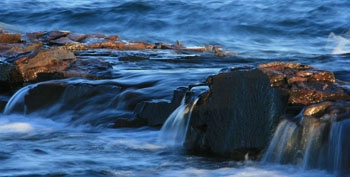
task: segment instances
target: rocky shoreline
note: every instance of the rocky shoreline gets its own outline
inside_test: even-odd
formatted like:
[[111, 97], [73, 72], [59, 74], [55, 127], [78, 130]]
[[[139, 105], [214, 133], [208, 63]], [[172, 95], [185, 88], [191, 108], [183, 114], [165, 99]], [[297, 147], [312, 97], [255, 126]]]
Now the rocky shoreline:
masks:
[[[267, 149], [277, 127], [282, 120], [291, 121], [300, 127], [299, 139], [296, 148], [305, 150], [307, 146], [300, 137], [307, 135], [309, 127], [319, 126], [328, 127], [337, 122], [346, 122], [350, 116], [350, 85], [336, 79], [332, 72], [297, 63], [272, 62], [253, 67], [224, 68], [219, 74], [208, 77], [206, 81], [197, 85], [190, 85], [186, 87], [175, 88], [173, 97], [171, 101], [157, 100], [149, 101], [131, 100], [128, 107], [134, 114], [108, 118], [114, 128], [149, 126], [158, 127], [162, 125], [170, 114], [181, 104], [181, 100], [185, 95], [191, 102], [192, 88], [200, 86], [208, 87], [208, 91], [200, 94], [199, 99], [193, 110], [184, 146], [192, 153], [227, 157], [237, 160], [245, 160], [248, 154], [250, 159], [261, 159], [262, 154]], [[46, 100], [40, 104], [55, 102], [64, 91], [73, 87], [86, 87], [92, 90], [91, 95], [98, 93], [100, 89], [110, 91], [112, 95], [121, 91], [123, 86], [104, 82], [97, 86], [93, 84], [74, 85], [63, 82], [40, 82], [73, 77], [80, 77], [92, 80], [100, 80], [113, 78], [113, 69], [110, 63], [100, 59], [88, 60], [84, 55], [96, 55], [103, 58], [103, 51], [95, 54], [95, 50], [105, 49], [123, 51], [139, 51], [119, 58], [120, 60], [129, 61], [149, 60], [148, 56], [137, 54], [147, 50], [155, 52], [164, 50], [168, 50], [178, 54], [208, 53], [217, 57], [231, 56], [236, 54], [216, 46], [208, 46], [193, 48], [186, 47], [178, 41], [173, 45], [162, 43], [151, 44], [137, 41], [123, 41], [117, 36], [108, 36], [101, 34], [77, 34], [65, 31], [38, 32], [23, 34], [13, 34], [0, 30], [0, 96], [0, 110], [3, 110], [9, 98], [19, 89], [29, 84], [38, 83], [37, 87], [30, 88], [28, 99]], [[26, 102], [29, 112], [44, 107], [36, 102]], [[324, 128], [319, 137], [326, 137], [330, 134], [330, 128]], [[324, 138], [318, 143], [325, 144], [329, 142], [328, 138]], [[295, 159], [291, 158], [284, 163], [295, 163]], [[342, 169], [346, 174], [349, 169], [344, 165]], [[346, 140], [340, 142], [346, 146], [350, 143]], [[350, 160], [350, 156], [344, 156], [345, 160]], [[318, 148], [330, 148], [322, 145]], [[88, 96], [80, 99], [89, 99]], [[342, 152], [349, 154], [347, 150]]]

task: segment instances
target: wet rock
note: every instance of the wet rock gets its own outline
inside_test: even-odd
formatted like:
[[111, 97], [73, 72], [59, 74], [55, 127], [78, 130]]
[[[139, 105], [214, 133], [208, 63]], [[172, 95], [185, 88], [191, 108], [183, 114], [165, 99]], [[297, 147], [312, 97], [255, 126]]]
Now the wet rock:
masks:
[[290, 128], [285, 127], [276, 132], [272, 141], [279, 140], [276, 142], [271, 144], [266, 154], [265, 159], [269, 162], [278, 162], [286, 164], [296, 164], [306, 169], [321, 169], [329, 171], [340, 176], [347, 176], [350, 172], [348, 166], [350, 159], [350, 155], [348, 152], [350, 146], [350, 142], [347, 135], [350, 133], [350, 101], [326, 101], [314, 105], [306, 106], [304, 110], [301, 111], [299, 115], [294, 118], [293, 122], [289, 121], [285, 121], [281, 122], [281, 125], [287, 123]]
[[[33, 114], [44, 117], [59, 120], [63, 120], [62, 117], [64, 117], [64, 121], [68, 121], [73, 125], [89, 124], [94, 125], [113, 126], [110, 124], [118, 119], [131, 116], [131, 112], [116, 108], [121, 102], [119, 95], [121, 92], [121, 88], [115, 82], [105, 81], [94, 81], [82, 79], [78, 81], [74, 80], [66, 79], [64, 80], [58, 80], [43, 82], [26, 86], [20, 90], [18, 92], [13, 99], [14, 101], [10, 102], [6, 113], [12, 113]], [[67, 113], [65, 116], [61, 115]]]
[[139, 119], [143, 120], [147, 123], [146, 125], [155, 127], [160, 126], [164, 123], [171, 113], [180, 105], [181, 101], [185, 94], [187, 90], [188, 89], [184, 87], [180, 87], [174, 91], [173, 97], [171, 101], [158, 100], [141, 102], [136, 107], [134, 113], [135, 111], [135, 119]]
[[294, 104], [299, 104], [308, 105], [317, 103], [328, 100], [350, 100], [348, 91], [338, 85], [336, 81], [335, 77], [333, 73], [329, 71], [325, 71], [316, 69], [310, 66], [304, 65], [297, 63], [292, 63], [272, 62], [274, 63], [262, 64], [257, 67], [262, 71], [269, 77], [271, 86], [273, 87], [284, 88], [289, 90], [290, 97], [289, 98], [289, 103]]
[[56, 30], [56, 31], [47, 32], [43, 37], [45, 41], [46, 40], [49, 41], [58, 39], [62, 37], [66, 37], [68, 35], [72, 33], [68, 31], [60, 31]]
[[21, 76], [16, 70], [15, 66], [12, 64], [5, 62], [0, 61], [0, 94], [4, 93], [7, 94], [12, 94], [18, 89], [22, 86], [22, 80]]
[[71, 40], [76, 42], [80, 42], [88, 37], [88, 35], [86, 34], [82, 34], [72, 33], [66, 36]]
[[346, 101], [335, 101], [337, 102], [330, 101], [327, 101], [311, 105], [306, 107], [304, 111], [302, 113], [304, 117], [310, 117], [317, 118], [319, 121], [324, 122], [330, 122], [343, 121], [341, 120], [350, 118], [350, 102]]
[[82, 50], [86, 50], [88, 49], [86, 45], [79, 43], [67, 43], [63, 46], [59, 46], [58, 48], [66, 50], [78, 51]]
[[60, 38], [53, 40], [50, 41], [50, 44], [53, 45], [64, 45], [68, 43], [72, 43], [76, 42], [67, 37], [60, 37]]
[[88, 45], [88, 48], [96, 49], [97, 48], [106, 48], [120, 50], [142, 50], [155, 48], [153, 44], [149, 44], [144, 42], [134, 42], [128, 43], [120, 42], [108, 41], [106, 42], [96, 43]]
[[117, 119], [113, 125], [112, 128], [136, 128], [140, 127], [147, 126], [147, 121], [144, 119], [126, 119], [120, 118], [122, 119]]
[[113, 42], [118, 41], [120, 40], [120, 37], [118, 36], [112, 35], [105, 38], [110, 41], [115, 41]]
[[154, 48], [155, 49], [172, 49], [172, 46], [168, 44], [160, 42], [161, 43], [155, 43]]
[[45, 32], [34, 32], [30, 33], [26, 33], [24, 36], [24, 38], [26, 41], [33, 42], [38, 41], [40, 37], [44, 36]]
[[322, 102], [322, 101], [349, 100], [350, 100], [350, 95], [347, 90], [334, 84], [329, 83], [317, 82], [311, 82], [307, 83], [299, 83], [293, 84], [293, 85], [289, 92], [290, 96], [289, 97], [289, 103], [294, 104], [298, 104], [309, 105]]
[[0, 36], [0, 43], [17, 43], [21, 42], [21, 34], [15, 34], [5, 33], [1, 33]]
[[287, 105], [287, 97], [286, 93], [279, 89], [271, 87], [269, 78], [264, 73], [257, 69], [242, 68], [227, 71], [210, 77], [207, 82], [210, 88], [210, 91], [202, 95], [193, 111], [190, 126], [185, 145], [189, 149], [197, 153], [203, 152], [212, 153], [225, 157], [230, 157], [239, 160], [244, 160], [245, 153], [256, 154], [267, 146], [274, 130], [278, 123], [281, 115], [285, 112]]
[[55, 48], [54, 49], [44, 50], [40, 50], [29, 55], [23, 57], [19, 59], [15, 62], [18, 72], [21, 73], [24, 82], [37, 80], [39, 78], [37, 78], [39, 73], [54, 73], [61, 72], [65, 70], [70, 67], [70, 66], [76, 59], [74, 53], [69, 51]]
[[102, 60], [103, 59], [88, 59], [82, 58], [78, 60], [77, 60], [71, 64], [71, 66], [63, 72], [65, 78], [66, 77], [74, 77], [78, 76], [87, 78], [92, 79], [107, 79], [112, 78], [112, 68], [113, 68], [111, 64]]
[[2, 113], [9, 99], [9, 97], [0, 95], [0, 113]]
[[134, 56], [130, 55], [128, 56], [123, 56], [119, 57], [119, 61], [137, 61], [148, 60], [149, 58], [150, 57], [142, 56], [132, 55]]
[[0, 56], [7, 56], [19, 55], [17, 54], [22, 53], [31, 52], [31, 51], [40, 49], [42, 47], [42, 43], [40, 42], [36, 42], [34, 43], [30, 43], [26, 44], [22, 43], [12, 44], [0, 45], [0, 50], [2, 50], [2, 52], [0, 52]]

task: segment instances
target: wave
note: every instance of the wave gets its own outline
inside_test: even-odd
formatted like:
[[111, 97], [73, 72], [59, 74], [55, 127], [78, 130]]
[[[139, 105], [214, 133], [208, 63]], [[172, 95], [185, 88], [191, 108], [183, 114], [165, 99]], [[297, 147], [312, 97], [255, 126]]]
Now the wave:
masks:
[[153, 42], [172, 42], [179, 40], [192, 45], [219, 44], [238, 53], [248, 53], [252, 51], [271, 50], [280, 52], [284, 54], [296, 51], [303, 53], [332, 53], [324, 50], [328, 36], [331, 32], [339, 34], [350, 29], [349, 16], [347, 11], [350, 7], [350, 3], [345, 0], [315, 2], [306, 0], [293, 2], [287, 1], [278, 3], [274, 0], [262, 1], [255, 0], [249, 1], [220, 1], [212, 0], [203, 2], [199, 0], [190, 2], [181, 0], [171, 1], [146, 1], [126, 0], [118, 1], [104, 0], [100, 1], [94, 0], [80, 0], [72, 2], [66, 0], [62, 1], [38, 1], [34, 3], [28, 0], [20, 1], [5, 0], [0, 3], [0, 18], [3, 23], [10, 24], [21, 30], [28, 31], [59, 30], [69, 30], [74, 32], [116, 34], [125, 39]]

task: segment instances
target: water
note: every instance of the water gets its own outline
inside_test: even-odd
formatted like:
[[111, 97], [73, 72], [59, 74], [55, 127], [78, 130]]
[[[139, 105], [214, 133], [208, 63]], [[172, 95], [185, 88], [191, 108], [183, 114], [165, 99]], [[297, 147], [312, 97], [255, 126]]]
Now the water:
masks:
[[192, 102], [188, 103], [185, 103], [185, 101], [186, 97], [184, 97], [179, 107], [173, 111], [173, 112], [167, 119], [161, 129], [159, 140], [160, 143], [170, 146], [183, 146], [184, 143], [186, 138], [186, 135], [190, 120], [192, 111], [198, 100], [198, 98]]
[[[219, 72], [221, 68], [248, 65], [255, 65], [272, 61], [285, 61], [298, 62], [333, 71], [338, 79], [350, 82], [349, 38], [350, 22], [350, 0], [301, 1], [251, 0], [222, 1], [210, 0], [206, 1], [198, 0], [193, 1], [175, 0], [171, 1], [125, 0], [116, 1], [108, 0], [79, 0], [73, 1], [63, 0], [59, 1], [47, 0], [1, 0], [0, 5], [0, 28], [21, 33], [34, 31], [67, 30], [78, 33], [99, 33], [120, 35], [123, 40], [130, 40], [173, 43], [178, 40], [189, 46], [220, 45], [226, 49], [237, 52], [238, 56], [225, 58], [215, 58], [204, 54], [189, 60], [165, 52], [152, 60], [123, 62], [118, 60], [119, 53], [105, 51], [104, 60], [111, 63], [114, 69], [112, 80], [90, 81], [82, 79], [69, 79], [61, 82], [72, 84], [72, 90], [77, 91], [76, 83], [95, 85], [115, 85], [122, 88], [111, 97], [107, 92], [98, 94], [93, 97], [76, 96], [88, 102], [81, 103], [75, 99], [74, 94], [58, 94], [58, 102], [47, 102], [30, 112], [23, 99], [27, 93], [25, 89], [17, 93], [6, 110], [6, 114], [0, 114], [0, 176], [209, 176], [287, 176], [333, 176], [326, 171], [307, 169], [297, 165], [282, 165], [247, 161], [237, 162], [194, 156], [186, 153], [179, 147], [169, 147], [157, 141], [160, 134], [160, 130], [147, 127], [136, 129], [110, 129], [108, 122], [114, 117], [130, 117], [135, 104], [140, 101], [156, 99], [170, 100], [174, 89], [178, 87], [203, 82], [207, 76]], [[294, 130], [294, 125], [286, 125], [290, 131], [282, 136], [289, 138]], [[282, 149], [288, 149], [288, 141], [278, 152], [283, 154]], [[79, 56], [93, 58], [94, 56], [82, 53]], [[334, 141], [334, 149], [340, 149]], [[86, 94], [94, 93], [86, 90]]]

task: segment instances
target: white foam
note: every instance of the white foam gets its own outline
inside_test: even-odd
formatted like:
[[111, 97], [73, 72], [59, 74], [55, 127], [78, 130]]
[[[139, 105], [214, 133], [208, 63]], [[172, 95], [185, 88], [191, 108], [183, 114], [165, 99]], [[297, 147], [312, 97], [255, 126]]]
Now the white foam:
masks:
[[67, 124], [59, 122], [56, 122], [50, 119], [31, 116], [25, 115], [20, 115], [14, 114], [8, 115], [0, 114], [1, 119], [0, 120], [0, 133], [1, 137], [10, 137], [14, 135], [12, 134], [25, 134], [30, 135], [37, 134], [48, 133], [56, 131], [61, 131], [65, 129], [67, 129]]
[[330, 33], [329, 37], [329, 41], [330, 40], [335, 43], [335, 45], [332, 50], [332, 54], [345, 54], [350, 53], [350, 39], [344, 37], [340, 35], [337, 35], [333, 33]]
[[30, 124], [22, 122], [13, 122], [15, 123], [10, 123], [0, 124], [0, 133], [10, 133], [8, 132], [13, 133], [17, 132], [20, 133], [24, 133], [29, 132], [33, 130], [33, 128]]
[[272, 165], [271, 164], [267, 166], [255, 166], [239, 167], [235, 168], [227, 167], [215, 169], [207, 169], [189, 168], [173, 170], [169, 171], [165, 171], [160, 174], [160, 176], [171, 177], [185, 176], [198, 177], [218, 177], [216, 176], [225, 177], [304, 177], [317, 176], [330, 177], [333, 175], [324, 171], [312, 170], [305, 170], [297, 168], [292, 166]]

